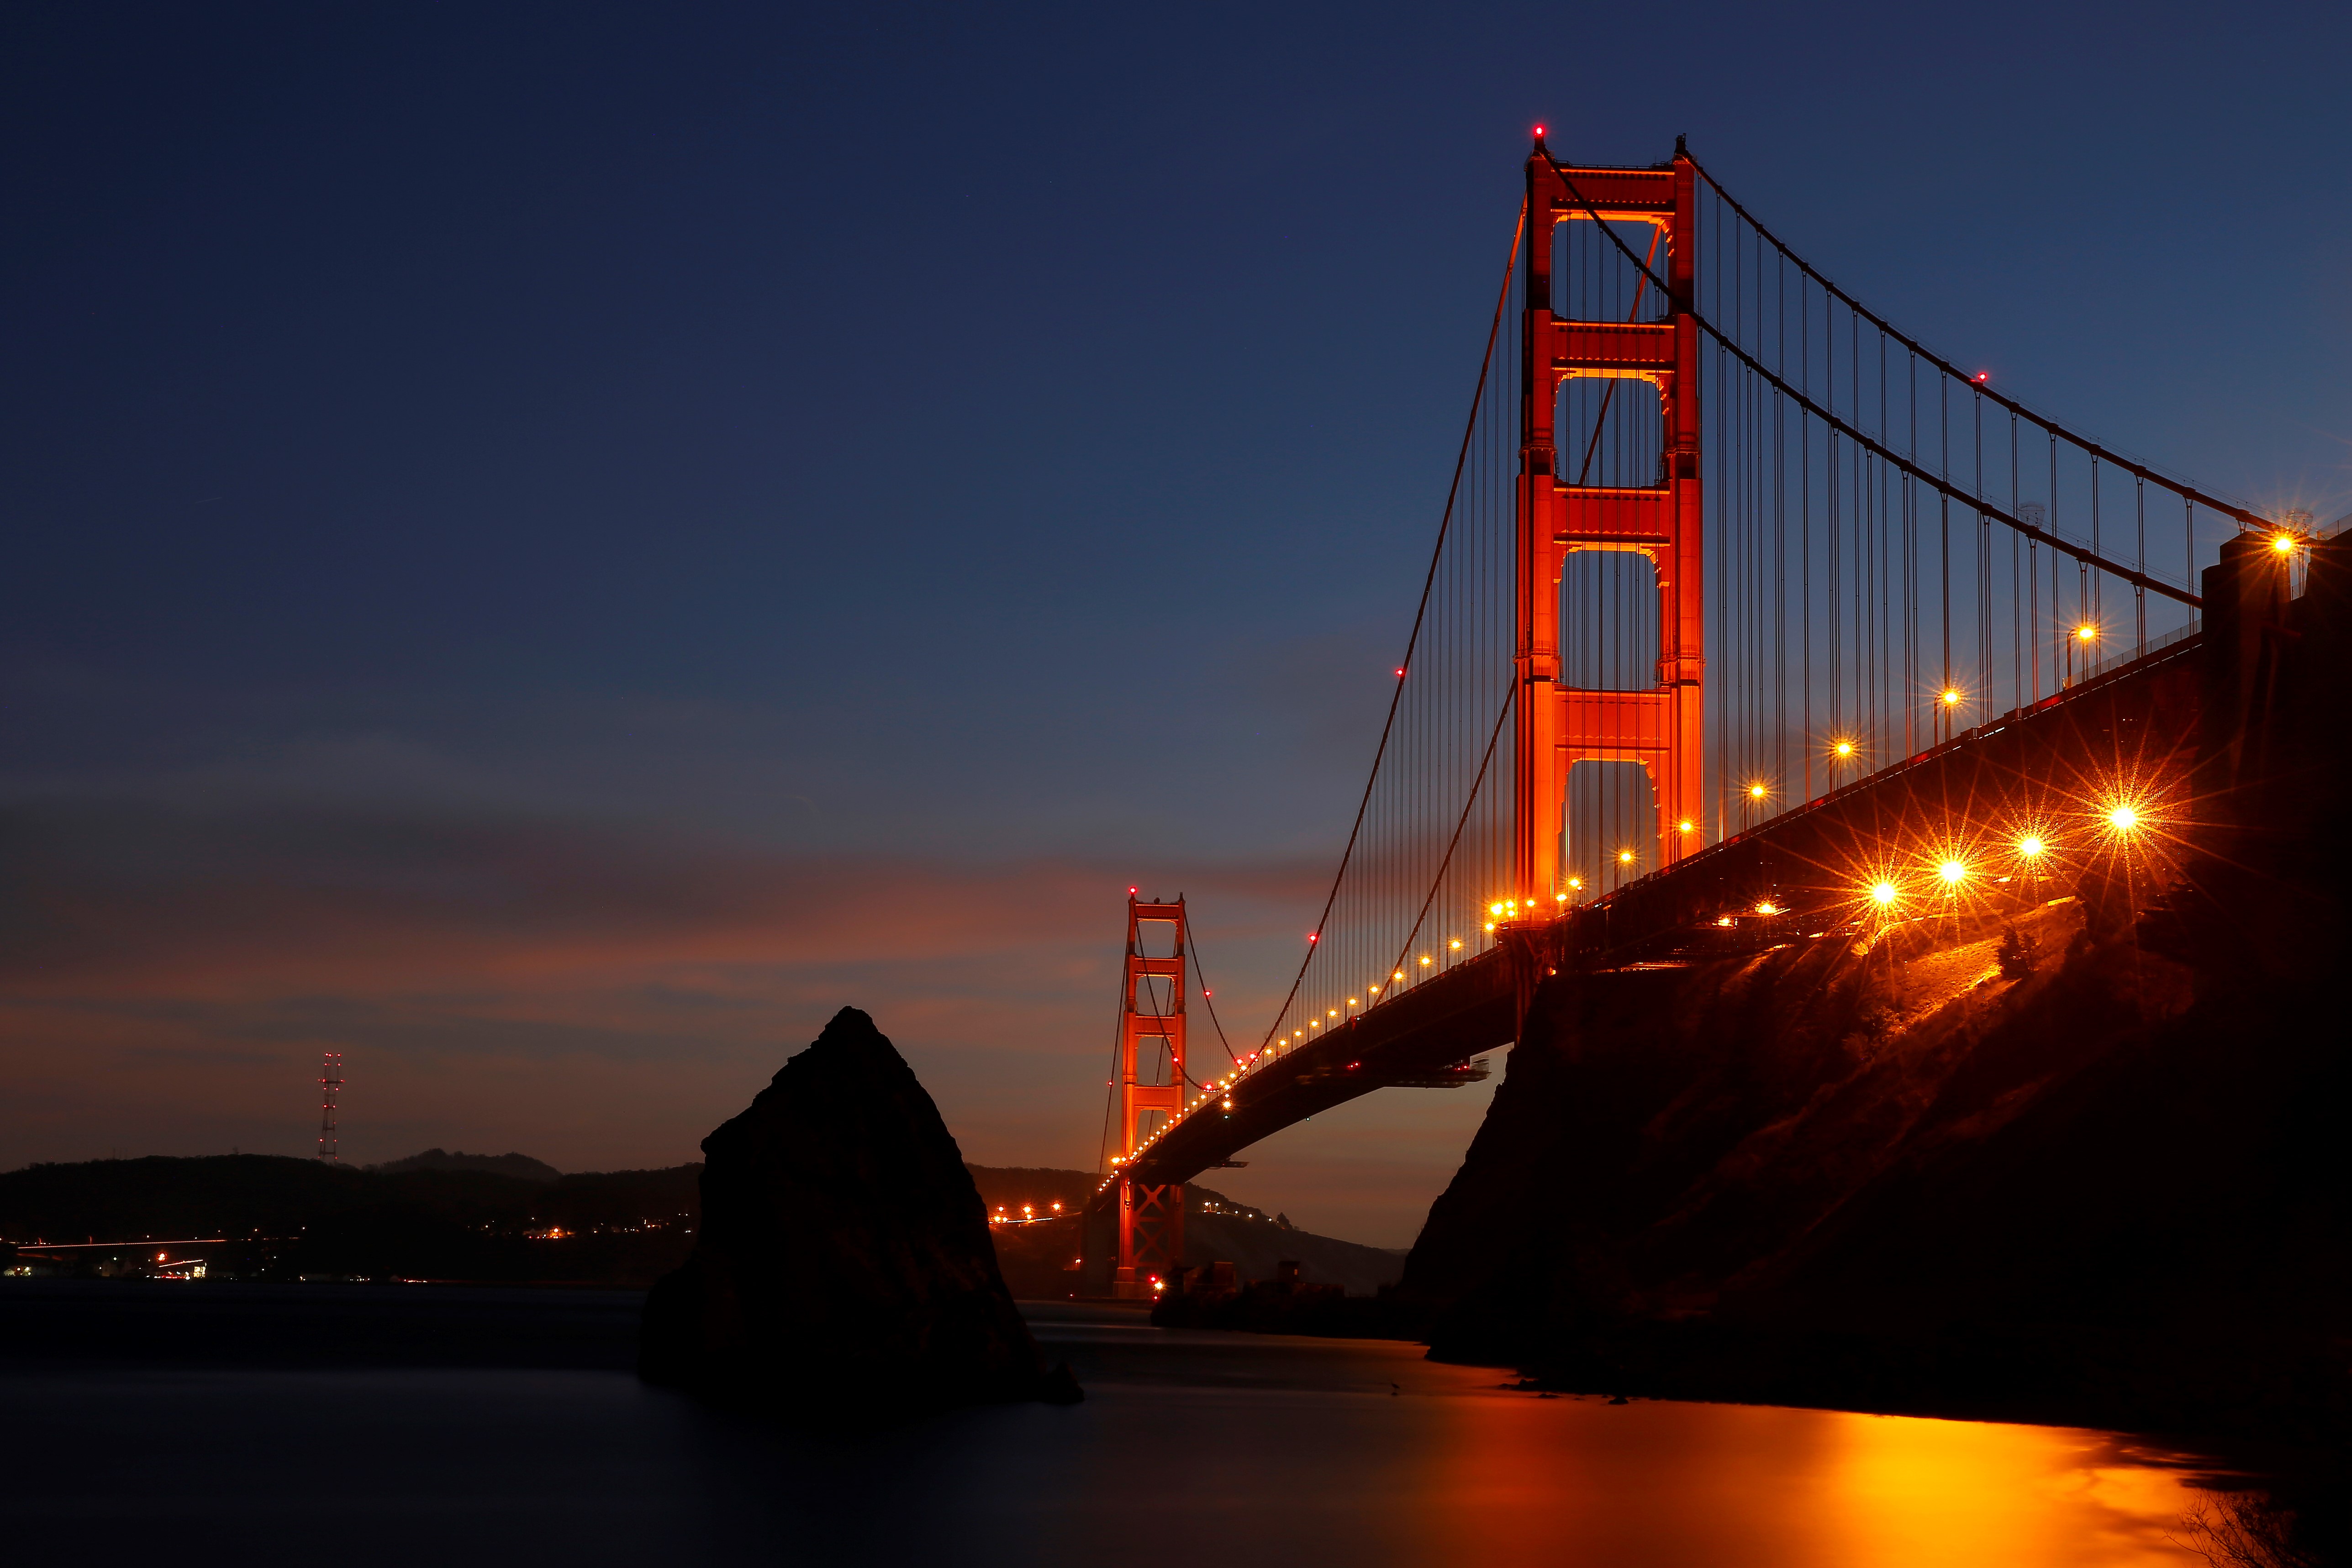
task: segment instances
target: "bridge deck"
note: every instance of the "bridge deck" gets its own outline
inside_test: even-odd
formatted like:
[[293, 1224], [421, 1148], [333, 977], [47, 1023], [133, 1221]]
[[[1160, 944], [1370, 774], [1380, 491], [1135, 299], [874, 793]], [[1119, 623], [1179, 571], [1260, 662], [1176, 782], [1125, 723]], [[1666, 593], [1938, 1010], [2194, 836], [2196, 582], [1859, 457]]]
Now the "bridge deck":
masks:
[[1475, 956], [1349, 1020], [1347, 1024], [1277, 1057], [1265, 1059], [1234, 1080], [1227, 1095], [1200, 1103], [1145, 1147], [1130, 1168], [1135, 1179], [1153, 1184], [1184, 1180], [1278, 1130], [1376, 1089], [1439, 1073], [1476, 1051], [1509, 1045], [1517, 1022], [1510, 956], [1500, 948]]
[[[1966, 835], [1981, 844], [2004, 831], [2018, 811], [2086, 811], [2120, 780], [2179, 777], [2193, 740], [2199, 707], [2197, 640], [2193, 633], [2030, 708], [2012, 712], [1644, 877], [1553, 921], [1516, 934], [1527, 960], [1598, 969], [1678, 950], [1738, 950], [1811, 933], [1822, 920], [1853, 918], [1864, 868]], [[1250, 1065], [1222, 1096], [1199, 1100], [1139, 1152], [1129, 1174], [1149, 1184], [1185, 1181], [1274, 1132], [1376, 1089], [1437, 1073], [1479, 1051], [1511, 1044], [1518, 1023], [1513, 950], [1501, 945], [1370, 1009], [1328, 1034]], [[1762, 896], [1780, 912], [1761, 921], [1747, 917]]]

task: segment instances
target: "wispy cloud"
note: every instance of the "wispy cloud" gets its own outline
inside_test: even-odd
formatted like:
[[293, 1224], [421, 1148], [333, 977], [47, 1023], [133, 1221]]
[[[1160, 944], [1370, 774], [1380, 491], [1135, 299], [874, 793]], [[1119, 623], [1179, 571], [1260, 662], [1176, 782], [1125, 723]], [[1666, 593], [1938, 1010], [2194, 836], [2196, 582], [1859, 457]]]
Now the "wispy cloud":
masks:
[[[1047, 859], [949, 863], [876, 856], [813, 856], [614, 823], [502, 813], [247, 804], [202, 810], [128, 800], [16, 804], [0, 818], [0, 1060], [19, 1093], [0, 1127], [0, 1162], [89, 1155], [92, 1126], [146, 1148], [177, 1149], [239, 1125], [264, 1146], [299, 1147], [310, 1062], [326, 1044], [349, 1050], [370, 1081], [351, 1114], [354, 1147], [375, 1157], [383, 1136], [531, 1146], [562, 1165], [678, 1158], [845, 1002], [876, 1010], [984, 1157], [1090, 1161], [1101, 1092], [1098, 1051], [1115, 994], [1126, 868]], [[1237, 869], [1197, 888], [1219, 912], [1221, 984], [1239, 1019], [1276, 979], [1294, 909], [1314, 894], [1314, 866]]]

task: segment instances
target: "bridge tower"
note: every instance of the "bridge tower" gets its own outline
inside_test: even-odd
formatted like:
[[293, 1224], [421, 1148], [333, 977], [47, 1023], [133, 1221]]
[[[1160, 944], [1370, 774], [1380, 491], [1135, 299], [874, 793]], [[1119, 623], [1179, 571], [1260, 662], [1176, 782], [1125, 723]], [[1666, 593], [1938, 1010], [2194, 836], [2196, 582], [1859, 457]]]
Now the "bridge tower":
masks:
[[[1698, 346], [1694, 301], [1696, 167], [1679, 145], [1670, 165], [1654, 169], [1569, 167], [1552, 158], [1539, 131], [1527, 165], [1520, 455], [1517, 504], [1516, 804], [1513, 894], [1548, 908], [1565, 887], [1561, 849], [1570, 771], [1580, 761], [1639, 761], [1648, 774], [1657, 810], [1657, 864], [1670, 863], [1698, 846], [1704, 819], [1702, 769], [1704, 636]], [[1655, 570], [1660, 619], [1655, 686], [1621, 691], [1572, 688], [1560, 683], [1560, 601], [1563, 560], [1578, 549], [1635, 551]], [[1573, 376], [1644, 381], [1654, 388], [1662, 422], [1662, 469], [1653, 486], [1621, 487], [1584, 486], [1559, 473], [1555, 447], [1560, 385]], [[1583, 321], [1553, 314], [1552, 260], [1556, 225], [1597, 220], [1661, 229], [1666, 293], [1663, 320]]]
[[[1118, 1095], [1119, 1177], [1116, 1188], [1118, 1252], [1111, 1287], [1115, 1297], [1151, 1299], [1154, 1281], [1171, 1282], [1181, 1262], [1184, 1192], [1181, 1183], [1148, 1184], [1132, 1180], [1123, 1168], [1155, 1130], [1181, 1114], [1185, 1095], [1186, 1027], [1184, 981], [1188, 936], [1185, 904], [1181, 896], [1172, 903], [1140, 902], [1131, 893], [1119, 1027]], [[1173, 926], [1172, 955], [1161, 958], [1145, 956], [1144, 926], [1153, 922]]]

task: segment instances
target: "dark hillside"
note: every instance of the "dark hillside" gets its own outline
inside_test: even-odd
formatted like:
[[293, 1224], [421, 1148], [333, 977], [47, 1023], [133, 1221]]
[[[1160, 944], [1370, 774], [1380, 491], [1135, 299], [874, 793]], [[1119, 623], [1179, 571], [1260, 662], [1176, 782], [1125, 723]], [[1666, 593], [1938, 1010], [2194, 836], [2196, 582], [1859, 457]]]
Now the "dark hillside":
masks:
[[184, 1158], [160, 1157], [39, 1165], [0, 1175], [0, 1238], [14, 1242], [71, 1242], [291, 1233], [314, 1218], [367, 1206], [387, 1190], [382, 1180], [356, 1169], [289, 1157], [256, 1155]]
[[[1195, 1265], [1229, 1261], [1243, 1281], [1271, 1279], [1284, 1260], [1300, 1263], [1302, 1281], [1367, 1297], [1400, 1278], [1405, 1255], [1298, 1230], [1285, 1220], [1202, 1186], [1187, 1185], [1186, 1257]], [[1070, 1270], [1081, 1249], [1078, 1215], [1101, 1178], [1086, 1172], [1049, 1169], [973, 1167], [974, 1176], [992, 1215], [1018, 1216], [1024, 1202], [1049, 1215], [1051, 1202], [1063, 1202], [1065, 1217], [1030, 1223], [1001, 1223], [991, 1226], [1008, 1285], [1024, 1299], [1060, 1299], [1080, 1290], [1078, 1275]]]
[[543, 1182], [553, 1182], [563, 1174], [545, 1163], [515, 1152], [498, 1155], [473, 1155], [446, 1151], [435, 1147], [404, 1158], [362, 1168], [389, 1175], [419, 1170], [451, 1170], [474, 1171]]
[[64, 1273], [139, 1271], [154, 1259], [89, 1247], [92, 1243], [226, 1239], [237, 1245], [209, 1254], [208, 1277], [265, 1280], [404, 1278], [643, 1285], [684, 1256], [695, 1227], [697, 1165], [653, 1171], [584, 1174], [542, 1181], [457, 1167], [368, 1171], [281, 1156], [231, 1155], [40, 1165], [0, 1175], [0, 1239], [25, 1249], [66, 1242], [62, 1251], [26, 1253], [19, 1265]]

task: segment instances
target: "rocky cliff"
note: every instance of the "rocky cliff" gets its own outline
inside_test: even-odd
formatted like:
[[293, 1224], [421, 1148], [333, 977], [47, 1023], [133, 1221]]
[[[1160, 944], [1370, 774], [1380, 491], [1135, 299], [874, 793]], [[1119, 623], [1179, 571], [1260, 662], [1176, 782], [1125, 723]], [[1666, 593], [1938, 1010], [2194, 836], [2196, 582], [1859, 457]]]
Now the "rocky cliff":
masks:
[[[2127, 755], [2086, 758], [2063, 845], [2041, 872], [1945, 900], [1910, 898], [1885, 917], [1832, 910], [1734, 954], [1564, 969], [1541, 984], [1486, 1124], [1413, 1249], [1401, 1290], [1444, 1356], [1514, 1363], [1576, 1388], [2337, 1439], [2352, 1430], [2352, 1169], [2339, 1125], [2352, 1080], [2345, 1048], [2348, 758], [2336, 695], [2347, 673], [2343, 561], [2315, 562], [2306, 601], [2209, 591], [2210, 704], [2193, 775], [2132, 780]], [[2102, 802], [2125, 785], [2167, 801], [2122, 835], [2100, 835]], [[2000, 804], [1982, 802], [1958, 823], [1990, 842]]]
[[866, 1013], [845, 1007], [813, 1044], [790, 1059], [748, 1109], [703, 1140], [702, 1227], [689, 1261], [656, 1284], [646, 1305], [640, 1365], [643, 1375], [734, 1403], [782, 1409], [889, 1411], [960, 1404], [1078, 1397], [1066, 1368], [1048, 1373], [1001, 1276], [979, 1193], [929, 1094]]

